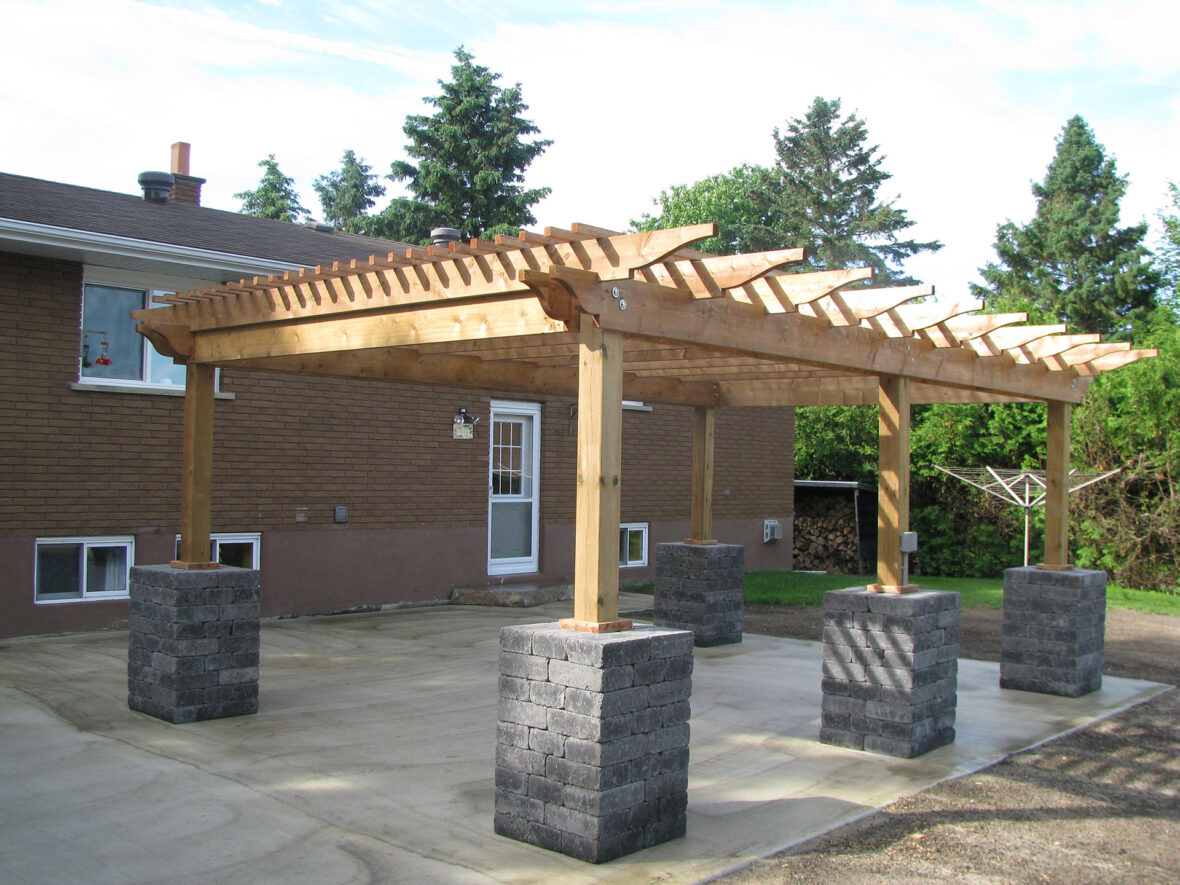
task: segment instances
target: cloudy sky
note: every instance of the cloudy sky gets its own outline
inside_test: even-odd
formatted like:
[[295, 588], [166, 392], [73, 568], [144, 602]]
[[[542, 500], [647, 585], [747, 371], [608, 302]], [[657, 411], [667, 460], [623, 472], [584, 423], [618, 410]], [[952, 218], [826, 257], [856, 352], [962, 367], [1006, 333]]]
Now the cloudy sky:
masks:
[[1090, 2], [869, 0], [814, 2], [755, 0], [437, 0], [433, 2], [264, 0], [6, 0], [2, 19], [6, 76], [0, 84], [0, 171], [125, 192], [137, 192], [136, 175], [145, 169], [167, 169], [172, 141], [192, 143], [192, 173], [206, 178], [203, 204], [236, 211], [235, 192], [257, 185], [257, 161], [273, 152], [309, 208], [319, 209], [311, 184], [350, 147], [382, 174], [403, 153], [405, 115], [429, 111], [422, 103], [448, 75], [454, 49], [462, 44], [509, 85], [520, 81], [530, 117], [555, 144], [530, 169], [529, 184], [554, 190], [535, 210], [540, 227], [581, 221], [620, 229], [649, 209], [660, 190], [745, 164], [773, 161], [772, 129], [803, 113], [816, 95], [837, 99], [865, 120], [894, 177], [881, 192], [909, 211], [918, 239], [942, 239], [944, 251], [910, 263], [910, 272], [937, 285], [941, 297], [964, 295], [979, 266], [992, 258], [995, 226], [1009, 218], [1023, 223], [1034, 211], [1029, 182], [1042, 179], [1064, 121], [1076, 113], [1085, 117], [1131, 184], [1123, 205], [1123, 223], [1151, 219], [1164, 203], [1166, 181], [1180, 179], [1180, 4], [1152, 0]]

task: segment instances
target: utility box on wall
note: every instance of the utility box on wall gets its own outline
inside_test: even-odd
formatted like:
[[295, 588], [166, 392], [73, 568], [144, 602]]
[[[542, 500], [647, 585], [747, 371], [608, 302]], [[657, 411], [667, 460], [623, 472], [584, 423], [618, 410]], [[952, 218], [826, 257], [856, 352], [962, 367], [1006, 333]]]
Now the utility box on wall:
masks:
[[782, 527], [778, 519], [765, 519], [763, 522], [763, 543], [770, 543], [781, 540], [783, 537]]

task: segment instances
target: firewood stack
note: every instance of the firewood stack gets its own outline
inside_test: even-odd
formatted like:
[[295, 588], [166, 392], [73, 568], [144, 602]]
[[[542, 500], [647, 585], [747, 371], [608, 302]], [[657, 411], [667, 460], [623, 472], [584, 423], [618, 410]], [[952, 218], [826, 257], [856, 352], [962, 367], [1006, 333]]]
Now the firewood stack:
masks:
[[824, 571], [835, 574], [853, 574], [857, 573], [857, 533], [853, 500], [845, 496], [812, 496], [806, 503], [806, 511], [801, 507], [794, 519], [794, 569]]

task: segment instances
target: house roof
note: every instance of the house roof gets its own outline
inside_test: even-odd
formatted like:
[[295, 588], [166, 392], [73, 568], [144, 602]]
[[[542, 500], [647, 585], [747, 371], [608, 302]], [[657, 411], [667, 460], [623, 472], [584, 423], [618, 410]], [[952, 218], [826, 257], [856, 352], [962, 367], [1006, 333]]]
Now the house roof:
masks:
[[[88, 246], [99, 253], [104, 242], [117, 250], [120, 241], [156, 244], [208, 255], [207, 266], [216, 266], [216, 255], [260, 259], [259, 270], [268, 264], [290, 266], [312, 266], [405, 250], [404, 243], [340, 232], [318, 230], [298, 224], [270, 220], [181, 202], [151, 203], [138, 196], [8, 174], [0, 172], [0, 250], [23, 251], [88, 261], [94, 258], [82, 254]], [[252, 269], [249, 263], [237, 262], [238, 272], [226, 279], [240, 277], [243, 269]], [[75, 232], [74, 252], [70, 252], [70, 232]]]

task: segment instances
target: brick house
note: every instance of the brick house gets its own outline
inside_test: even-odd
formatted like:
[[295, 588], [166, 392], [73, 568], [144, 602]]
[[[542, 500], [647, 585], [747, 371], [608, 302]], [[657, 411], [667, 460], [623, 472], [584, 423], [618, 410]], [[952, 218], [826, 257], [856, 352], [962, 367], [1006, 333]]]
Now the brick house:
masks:
[[[201, 180], [188, 174], [186, 145], [176, 145], [170, 188], [138, 197], [0, 173], [0, 562], [0, 636], [97, 629], [127, 622], [127, 568], [174, 559], [179, 513], [184, 369], [159, 355], [135, 330], [128, 312], [151, 305], [152, 295], [405, 249], [404, 244], [200, 207]], [[224, 562], [263, 570], [262, 613], [271, 616], [448, 599], [455, 587], [567, 579], [573, 568], [576, 415], [573, 400], [437, 387], [237, 371], [220, 372], [216, 413], [213, 535], [216, 555]], [[777, 409], [721, 409], [717, 415], [714, 526], [718, 539], [746, 545], [748, 568], [791, 568], [793, 411]], [[646, 581], [652, 574], [655, 543], [685, 538], [690, 506], [692, 408], [628, 402], [625, 406], [621, 581]], [[522, 479], [505, 488], [491, 481], [492, 456], [518, 464]], [[763, 544], [763, 520], [776, 519], [785, 527], [783, 542]], [[474, 429], [469, 438], [455, 431], [457, 420]]]

